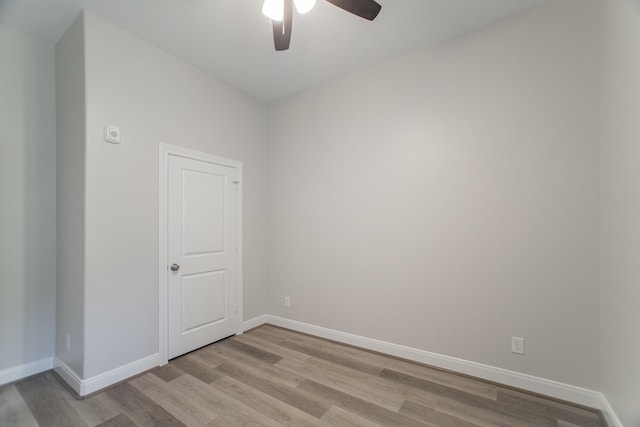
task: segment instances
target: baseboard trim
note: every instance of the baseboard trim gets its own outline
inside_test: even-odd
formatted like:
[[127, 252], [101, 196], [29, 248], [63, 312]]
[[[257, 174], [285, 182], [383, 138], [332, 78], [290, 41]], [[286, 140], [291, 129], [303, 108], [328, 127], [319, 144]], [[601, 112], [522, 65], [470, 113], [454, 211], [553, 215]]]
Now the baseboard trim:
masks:
[[247, 320], [243, 322], [243, 328], [242, 332], [245, 332], [249, 330], [260, 326], [264, 324], [268, 323], [269, 317], [269, 315], [264, 314], [251, 319]]
[[604, 394], [600, 393], [602, 401], [602, 406], [601, 410], [609, 427], [624, 427], [621, 421], [618, 417], [613, 408]]
[[289, 329], [386, 354], [498, 383], [600, 410], [604, 415], [611, 427], [623, 427], [605, 396], [599, 392], [521, 373], [487, 365], [383, 341], [305, 323], [272, 315], [257, 317], [248, 321], [254, 327], [267, 323]]
[[138, 360], [106, 372], [89, 378], [85, 380], [81, 379], [77, 374], [62, 361], [56, 357], [54, 371], [80, 396], [85, 396], [96, 392], [160, 365], [160, 358], [159, 353], [146, 357]]
[[54, 365], [53, 369], [69, 386], [78, 396], [82, 396], [81, 392], [82, 390], [82, 384], [83, 382], [79, 375], [71, 368], [67, 364], [57, 357], [54, 360]]
[[50, 357], [38, 360], [2, 370], [0, 372], [0, 386], [43, 372], [52, 369], [53, 365], [53, 357]]

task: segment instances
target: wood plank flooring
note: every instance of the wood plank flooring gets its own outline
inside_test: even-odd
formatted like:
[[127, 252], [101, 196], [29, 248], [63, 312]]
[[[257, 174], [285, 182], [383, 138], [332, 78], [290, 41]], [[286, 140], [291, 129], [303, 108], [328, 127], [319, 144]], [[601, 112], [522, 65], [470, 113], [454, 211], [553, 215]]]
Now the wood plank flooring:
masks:
[[368, 427], [407, 426], [488, 427], [505, 426], [606, 427], [598, 412], [450, 373], [268, 325], [264, 325], [245, 334], [224, 340], [173, 360], [167, 365], [82, 400], [75, 399], [52, 372], [48, 372], [0, 388], [0, 426], [50, 426], [54, 427], [95, 426], [105, 427], [146, 426], [355, 426]]

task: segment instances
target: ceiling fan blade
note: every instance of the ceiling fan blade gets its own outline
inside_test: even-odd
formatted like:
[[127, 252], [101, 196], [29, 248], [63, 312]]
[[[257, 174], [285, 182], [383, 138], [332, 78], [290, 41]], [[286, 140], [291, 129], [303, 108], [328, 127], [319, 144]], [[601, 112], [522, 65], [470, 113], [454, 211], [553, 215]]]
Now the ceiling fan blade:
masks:
[[273, 30], [274, 43], [276, 51], [283, 51], [289, 49], [291, 37], [293, 5], [293, 0], [284, 0], [284, 16], [282, 21], [271, 21]]
[[380, 11], [382, 6], [373, 0], [327, 0], [328, 2], [353, 14], [371, 21], [375, 19]]

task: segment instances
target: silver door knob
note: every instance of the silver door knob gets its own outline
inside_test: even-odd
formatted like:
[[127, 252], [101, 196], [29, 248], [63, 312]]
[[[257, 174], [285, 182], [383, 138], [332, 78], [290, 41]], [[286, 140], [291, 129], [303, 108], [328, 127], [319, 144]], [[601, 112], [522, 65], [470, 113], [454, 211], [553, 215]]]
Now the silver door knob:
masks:
[[171, 271], [175, 272], [179, 270], [180, 268], [181, 267], [177, 264], [172, 264], [170, 267]]

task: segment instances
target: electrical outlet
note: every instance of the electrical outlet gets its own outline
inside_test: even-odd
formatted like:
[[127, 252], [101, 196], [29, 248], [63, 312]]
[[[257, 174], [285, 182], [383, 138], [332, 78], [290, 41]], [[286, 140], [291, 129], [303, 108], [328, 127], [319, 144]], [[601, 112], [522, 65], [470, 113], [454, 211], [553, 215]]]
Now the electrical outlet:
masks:
[[511, 344], [511, 349], [512, 353], [524, 355], [525, 354], [524, 349], [524, 338], [514, 337], [512, 337]]
[[284, 298], [284, 306], [287, 307], [291, 307], [291, 301], [290, 297], [286, 296]]
[[69, 333], [66, 333], [65, 336], [65, 344], [66, 350], [70, 350], [71, 348], [71, 338]]

